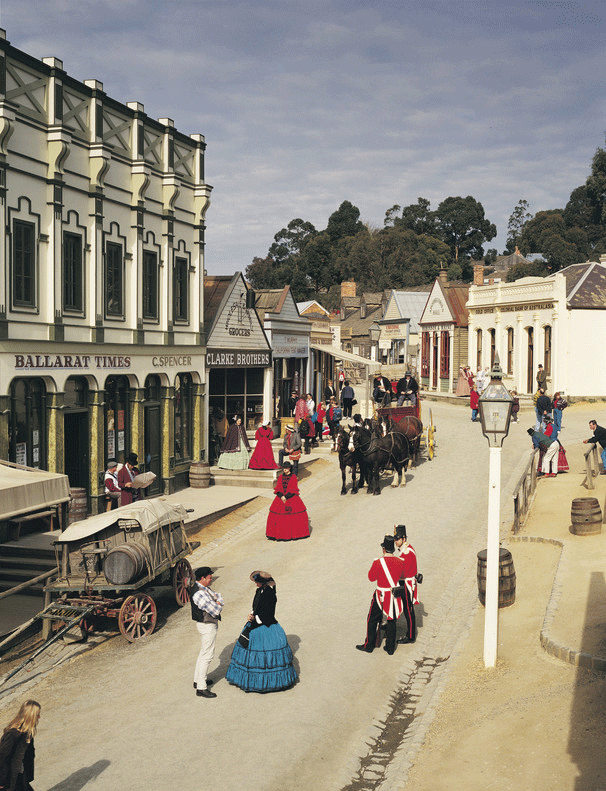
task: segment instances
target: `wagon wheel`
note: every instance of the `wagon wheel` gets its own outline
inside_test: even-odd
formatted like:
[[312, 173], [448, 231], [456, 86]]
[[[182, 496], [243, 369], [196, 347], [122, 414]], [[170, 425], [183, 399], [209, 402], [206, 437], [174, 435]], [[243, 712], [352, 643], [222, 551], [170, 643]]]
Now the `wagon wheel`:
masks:
[[434, 440], [435, 427], [433, 421], [432, 411], [430, 409], [430, 422], [427, 431], [427, 451], [428, 457], [431, 461], [434, 456], [435, 438]]
[[172, 570], [172, 583], [175, 596], [178, 605], [182, 607], [186, 605], [190, 600], [189, 589], [193, 583], [194, 577], [192, 567], [187, 559], [182, 559], [176, 564]]
[[147, 637], [153, 632], [156, 623], [157, 615], [156, 605], [151, 597], [143, 593], [139, 593], [130, 596], [125, 600], [120, 609], [118, 617], [119, 627], [121, 634], [130, 642]]

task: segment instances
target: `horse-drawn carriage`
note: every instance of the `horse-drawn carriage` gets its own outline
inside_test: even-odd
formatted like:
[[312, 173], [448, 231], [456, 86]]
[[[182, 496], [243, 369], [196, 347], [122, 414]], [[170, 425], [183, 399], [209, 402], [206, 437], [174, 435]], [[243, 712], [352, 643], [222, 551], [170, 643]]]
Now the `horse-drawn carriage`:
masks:
[[405, 406], [385, 406], [377, 407], [376, 414], [379, 421], [385, 421], [388, 426], [405, 434], [413, 443], [416, 457], [423, 452], [430, 461], [434, 456], [436, 443], [435, 438], [436, 427], [433, 423], [432, 409], [429, 410], [429, 423], [424, 427], [421, 418], [421, 401], [418, 397], [415, 405], [409, 404]]

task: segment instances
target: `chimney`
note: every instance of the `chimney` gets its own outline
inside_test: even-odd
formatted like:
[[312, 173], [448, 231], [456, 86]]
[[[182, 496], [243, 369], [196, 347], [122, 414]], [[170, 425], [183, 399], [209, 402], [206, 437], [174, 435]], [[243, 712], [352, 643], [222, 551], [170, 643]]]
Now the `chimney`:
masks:
[[473, 269], [473, 285], [480, 286], [484, 284], [484, 264], [474, 264]]
[[441, 268], [438, 275], [440, 283], [445, 286], [447, 282], [447, 273], [446, 269], [442, 268]]
[[343, 281], [341, 284], [341, 298], [346, 297], [356, 297], [356, 285], [355, 281]]
[[515, 247], [515, 254], [520, 256], [523, 254], [521, 254], [519, 249], [517, 245]]

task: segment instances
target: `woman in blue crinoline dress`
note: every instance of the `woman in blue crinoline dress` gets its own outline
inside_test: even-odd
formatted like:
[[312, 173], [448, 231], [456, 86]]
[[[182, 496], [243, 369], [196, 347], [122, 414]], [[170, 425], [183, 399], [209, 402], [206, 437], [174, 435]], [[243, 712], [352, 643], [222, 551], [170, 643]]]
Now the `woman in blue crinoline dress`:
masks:
[[249, 642], [248, 647], [243, 647], [240, 640], [236, 641], [226, 676], [228, 681], [247, 692], [268, 692], [281, 690], [292, 686], [297, 681], [297, 674], [293, 666], [293, 655], [284, 631], [275, 618], [275, 609], [277, 600], [274, 581], [270, 573], [256, 570], [249, 576], [257, 586], [252, 611], [248, 618], [247, 627]]

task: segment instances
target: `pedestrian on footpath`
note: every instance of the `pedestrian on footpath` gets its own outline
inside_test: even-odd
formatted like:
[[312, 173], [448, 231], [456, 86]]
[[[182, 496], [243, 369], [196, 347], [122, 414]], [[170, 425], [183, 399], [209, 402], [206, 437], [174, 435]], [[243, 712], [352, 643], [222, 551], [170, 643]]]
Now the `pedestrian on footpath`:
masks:
[[471, 422], [477, 422], [478, 411], [479, 407], [479, 395], [474, 385], [472, 385], [470, 389], [470, 396], [469, 394], [471, 413]]
[[512, 390], [510, 394], [511, 394], [513, 400], [512, 413], [512, 421], [516, 423], [518, 422], [518, 417], [520, 406], [519, 397], [516, 390]]
[[117, 462], [113, 459], [108, 461], [104, 479], [104, 490], [107, 503], [106, 507], [106, 511], [110, 511], [119, 507], [119, 501], [121, 498], [121, 490], [118, 483], [117, 468]]
[[527, 432], [531, 438], [534, 446], [539, 448], [544, 453], [541, 470], [545, 478], [557, 477], [557, 457], [560, 446], [557, 440], [554, 440], [542, 432], [537, 431], [530, 427]]
[[226, 680], [247, 692], [270, 692], [290, 688], [297, 681], [297, 674], [293, 666], [293, 655], [285, 633], [275, 617], [275, 611], [277, 600], [275, 581], [269, 572], [255, 570], [249, 575], [257, 588], [253, 601], [252, 610], [248, 617], [247, 622], [233, 649], [231, 660], [226, 675]]
[[593, 437], [590, 438], [583, 441], [584, 444], [590, 443], [595, 445], [598, 443], [602, 446], [601, 457], [604, 470], [601, 474], [606, 474], [606, 429], [598, 425], [596, 420], [589, 420], [589, 426], [593, 433]]
[[397, 643], [402, 644], [414, 643], [416, 639], [416, 621], [414, 605], [419, 603], [417, 595], [417, 559], [415, 550], [407, 540], [406, 526], [401, 524], [394, 527], [395, 556], [401, 558], [404, 563], [404, 572], [398, 583], [401, 590], [401, 599], [403, 603], [403, 610], [407, 623], [406, 636], [398, 638]]
[[214, 699], [217, 695], [208, 688], [213, 682], [207, 678], [208, 667], [214, 656], [218, 625], [224, 604], [222, 596], [210, 588], [213, 579], [211, 567], [204, 566], [196, 569], [195, 576], [196, 582], [190, 597], [192, 616], [201, 639], [201, 645], [194, 673], [194, 686], [197, 696]]
[[547, 374], [544, 369], [542, 364], [539, 364], [536, 376], [537, 385], [539, 389], [543, 390], [545, 392], [547, 388]]
[[17, 714], [6, 727], [0, 740], [0, 789], [7, 791], [33, 791], [30, 783], [34, 778], [34, 761], [35, 757], [34, 738], [40, 717], [41, 707], [37, 701], [27, 700], [20, 708]]
[[372, 653], [376, 644], [377, 630], [380, 626], [384, 613], [387, 618], [385, 634], [386, 641], [384, 649], [390, 656], [394, 654], [396, 647], [396, 625], [397, 619], [402, 613], [404, 605], [401, 598], [394, 597], [391, 590], [397, 586], [397, 581], [405, 575], [405, 562], [400, 558], [394, 556], [395, 544], [393, 535], [386, 535], [381, 545], [382, 551], [382, 557], [375, 559], [372, 564], [368, 573], [368, 579], [376, 584], [376, 590], [372, 598], [367, 620], [367, 630], [365, 642], [355, 646], [357, 650]]

